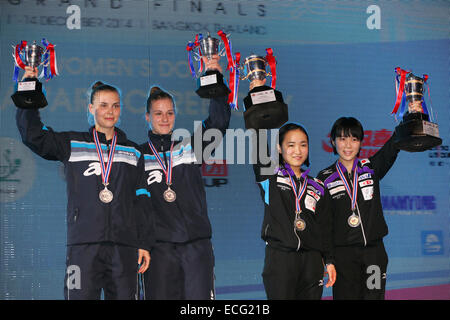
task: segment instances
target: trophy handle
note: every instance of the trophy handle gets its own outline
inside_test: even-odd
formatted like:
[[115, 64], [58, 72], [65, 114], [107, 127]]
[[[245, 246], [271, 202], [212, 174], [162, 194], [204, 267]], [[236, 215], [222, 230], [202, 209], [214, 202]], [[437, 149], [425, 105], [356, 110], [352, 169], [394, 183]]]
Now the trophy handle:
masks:
[[201, 56], [196, 52], [193, 51], [192, 54], [193, 52], [193, 56], [195, 60], [196, 62], [197, 60], [197, 62], [201, 60]]
[[247, 74], [247, 76], [246, 74], [243, 78], [241, 74], [240, 76], [240, 80], [247, 80], [249, 76], [249, 74]]
[[249, 76], [249, 73], [247, 72], [246, 71], [245, 65], [240, 64], [239, 67], [240, 72], [239, 75], [240, 80], [247, 80]]
[[221, 56], [225, 56], [226, 52], [225, 51], [226, 49], [224, 45], [220, 50], [219, 48], [219, 51], [218, 55]]

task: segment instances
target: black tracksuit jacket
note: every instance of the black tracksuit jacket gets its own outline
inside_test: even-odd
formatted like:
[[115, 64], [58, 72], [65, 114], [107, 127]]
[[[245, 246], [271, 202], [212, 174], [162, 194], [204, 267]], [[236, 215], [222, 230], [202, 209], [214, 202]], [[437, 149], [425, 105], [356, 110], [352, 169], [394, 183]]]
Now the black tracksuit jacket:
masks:
[[[147, 142], [140, 145], [140, 149], [145, 159], [145, 177], [148, 189], [151, 194], [152, 204], [155, 211], [155, 226], [156, 232], [155, 237], [158, 242], [182, 243], [211, 238], [212, 232], [207, 210], [206, 196], [201, 171], [202, 154], [204, 149], [209, 143], [201, 140], [202, 135], [194, 135], [175, 141], [173, 149], [173, 168], [171, 189], [176, 192], [176, 200], [170, 203], [163, 200], [163, 193], [167, 189], [166, 176], [163, 172]], [[209, 129], [219, 129], [222, 137], [229, 125], [231, 110], [227, 103], [227, 97], [210, 99], [209, 116], [196, 130], [198, 134], [202, 134]], [[172, 134], [162, 135], [155, 134], [149, 131], [148, 136], [167, 168], [172, 140]]]
[[[336, 167], [336, 162], [330, 166], [319, 172], [317, 178], [323, 182], [325, 189], [325, 194], [324, 199], [329, 209], [327, 213], [330, 222], [328, 234], [331, 238], [334, 246], [366, 246], [375, 244], [383, 239], [388, 233], [388, 228], [384, 218], [380, 194], [380, 181], [386, 174], [395, 162], [399, 151], [394, 144], [395, 133], [375, 155], [367, 159], [355, 159], [358, 175], [358, 188], [356, 213], [360, 216], [361, 224], [356, 227], [349, 227], [347, 220], [351, 214], [351, 200], [338, 174]], [[342, 166], [344, 175], [351, 187], [354, 172], [348, 173], [346, 169]]]
[[[291, 186], [289, 177], [285, 171], [279, 169], [273, 174], [268, 174], [261, 170], [269, 170], [269, 164], [263, 165], [260, 161], [260, 157], [256, 156], [257, 163], [253, 165], [254, 174], [260, 190], [262, 199], [264, 203], [264, 217], [262, 226], [261, 237], [270, 246], [284, 251], [315, 250], [320, 252], [325, 264], [334, 263], [333, 257], [331, 254], [331, 246], [330, 239], [325, 236], [324, 229], [330, 222], [324, 219], [330, 217], [325, 214], [327, 210], [326, 203], [322, 200], [324, 193], [322, 182], [308, 175], [309, 170], [302, 173], [301, 179], [293, 178], [296, 184], [297, 192], [299, 192], [299, 181], [303, 184], [306, 177], [308, 182], [306, 191], [301, 200], [300, 204], [302, 213], [301, 217], [306, 223], [306, 228], [302, 231], [297, 230], [294, 226], [296, 207], [296, 201], [294, 193]], [[258, 147], [254, 149], [259, 153], [259, 140], [263, 138], [259, 133], [256, 135]]]
[[[104, 242], [110, 242], [150, 250], [154, 243], [153, 212], [150, 201], [146, 201], [150, 195], [147, 189], [143, 177], [143, 157], [136, 144], [128, 140], [124, 132], [116, 127], [117, 141], [108, 188], [114, 195], [112, 202], [106, 204], [101, 202], [99, 198], [99, 193], [103, 188], [100, 165], [93, 137], [93, 126], [86, 132], [55, 132], [49, 127], [44, 126], [40, 119], [39, 111], [18, 109], [16, 115], [17, 125], [23, 141], [33, 152], [45, 159], [63, 162], [67, 188], [67, 245]], [[107, 141], [103, 133], [97, 132], [106, 162], [111, 141]]]

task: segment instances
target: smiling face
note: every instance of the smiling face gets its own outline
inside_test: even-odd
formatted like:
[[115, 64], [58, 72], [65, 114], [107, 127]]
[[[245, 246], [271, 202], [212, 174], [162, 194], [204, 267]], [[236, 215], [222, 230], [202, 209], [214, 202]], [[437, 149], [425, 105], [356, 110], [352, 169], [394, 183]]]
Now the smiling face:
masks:
[[306, 135], [302, 130], [298, 129], [287, 131], [282, 142], [280, 147], [278, 144], [278, 151], [281, 155], [284, 161], [289, 164], [296, 175], [299, 175], [301, 171], [300, 169], [302, 165], [308, 157], [309, 150], [308, 145], [308, 139]]
[[150, 123], [151, 129], [153, 133], [158, 134], [169, 134], [173, 130], [175, 119], [175, 113], [173, 104], [171, 100], [172, 99], [165, 98], [152, 101], [150, 111], [146, 113], [146, 121]]
[[104, 90], [96, 93], [93, 100], [93, 103], [89, 104], [89, 112], [94, 116], [95, 122], [95, 126], [96, 130], [100, 132], [107, 133], [114, 129], [114, 127], [118, 121], [120, 116], [121, 109], [120, 102], [120, 98], [118, 93], [114, 91], [108, 91]]

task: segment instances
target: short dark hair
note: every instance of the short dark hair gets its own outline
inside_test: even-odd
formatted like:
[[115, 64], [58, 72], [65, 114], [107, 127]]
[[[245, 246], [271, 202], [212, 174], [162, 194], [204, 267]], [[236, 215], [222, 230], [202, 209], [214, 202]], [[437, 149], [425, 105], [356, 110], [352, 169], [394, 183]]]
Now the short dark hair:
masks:
[[[330, 133], [330, 137], [331, 143], [335, 141], [337, 137], [356, 137], [359, 141], [363, 141], [364, 137], [364, 131], [362, 125], [356, 118], [352, 117], [342, 117], [337, 119], [333, 125]], [[335, 145], [332, 143], [334, 153], [336, 156], [337, 152]]]
[[[278, 143], [281, 147], [284, 140], [285, 135], [290, 131], [295, 130], [299, 130], [303, 132], [306, 135], [308, 144], [308, 156], [304, 162], [304, 164], [308, 167], [310, 166], [309, 157], [309, 137], [304, 127], [299, 124], [295, 123], [287, 123], [280, 128], [278, 134]], [[285, 162], [281, 154], [279, 154], [279, 164], [283, 166]]]

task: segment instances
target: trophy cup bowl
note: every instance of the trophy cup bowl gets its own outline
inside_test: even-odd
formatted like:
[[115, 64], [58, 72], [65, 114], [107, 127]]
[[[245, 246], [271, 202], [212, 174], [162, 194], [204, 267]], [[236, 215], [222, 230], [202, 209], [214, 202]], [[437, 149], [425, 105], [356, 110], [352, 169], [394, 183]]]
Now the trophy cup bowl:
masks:
[[[25, 78], [24, 80], [17, 83], [17, 90], [11, 97], [14, 103], [18, 108], [27, 109], [37, 109], [42, 108], [48, 105], [46, 98], [42, 90], [42, 83], [36, 78]], [[42, 57], [44, 53], [44, 49], [38, 45], [37, 45], [35, 40], [32, 45], [27, 45], [24, 50], [25, 65], [33, 68], [38, 67], [42, 64]]]
[[437, 124], [429, 121], [429, 115], [423, 113], [422, 102], [424, 98], [423, 93], [424, 84], [425, 80], [410, 73], [406, 77], [405, 87], [406, 95], [406, 100], [408, 104], [408, 110], [404, 115], [400, 124], [395, 128], [396, 136], [395, 142], [397, 147], [402, 150], [410, 152], [420, 152], [431, 149], [443, 143], [442, 140], [439, 136], [439, 130]]
[[[227, 85], [225, 84], [223, 76], [218, 70], [207, 70], [204, 74], [197, 79], [197, 88], [196, 93], [202, 98], [213, 98], [227, 96], [231, 92]], [[213, 55], [220, 55], [219, 45], [220, 47], [220, 40], [212, 37], [208, 34], [206, 38], [201, 39], [199, 42], [200, 49], [203, 55], [209, 60], [211, 59]]]
[[[256, 129], [269, 129], [278, 128], [286, 122], [288, 121], [288, 111], [287, 106], [284, 102], [281, 92], [265, 85], [257, 86], [250, 90], [248, 94], [244, 99], [244, 107], [245, 105], [244, 117], [245, 125], [247, 129], [251, 128]], [[258, 80], [263, 80], [270, 75], [266, 71], [267, 61], [264, 57], [256, 55], [249, 55], [244, 61], [243, 68], [243, 76], [242, 80], [248, 79], [251, 83]]]

